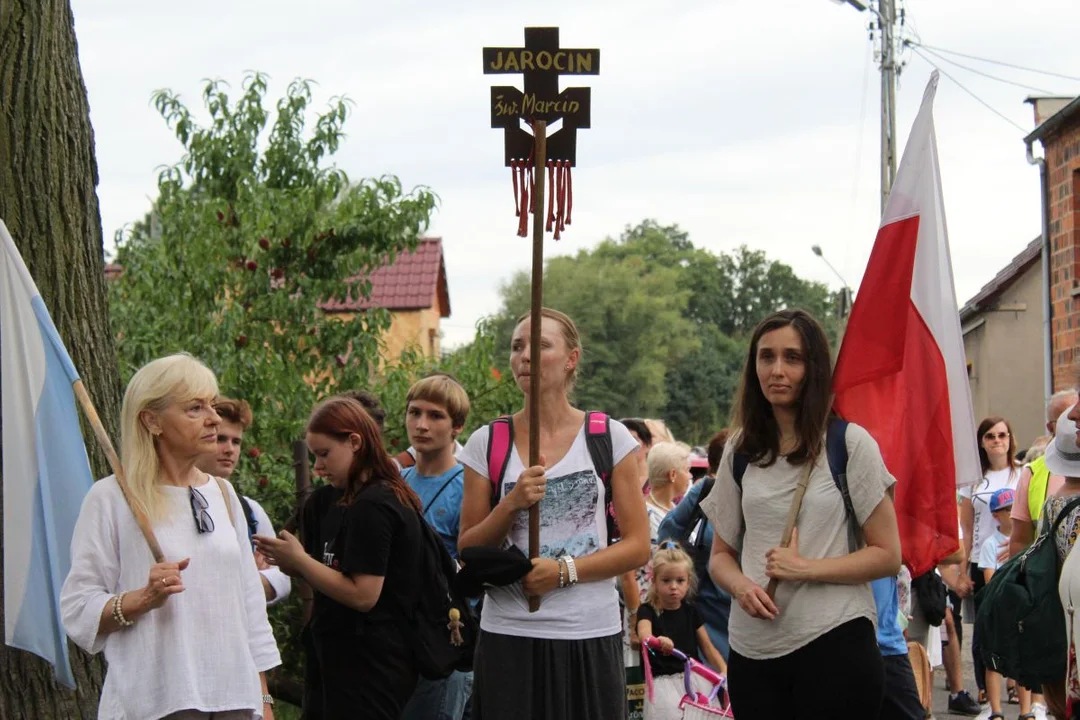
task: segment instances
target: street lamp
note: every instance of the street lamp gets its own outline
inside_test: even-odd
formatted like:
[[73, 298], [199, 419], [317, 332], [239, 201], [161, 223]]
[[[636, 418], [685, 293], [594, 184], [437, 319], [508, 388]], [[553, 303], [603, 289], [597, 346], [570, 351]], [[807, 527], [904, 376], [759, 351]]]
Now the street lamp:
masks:
[[[823, 261], [840, 281], [842, 285], [840, 311], [840, 319], [843, 321], [847, 317], [851, 304], [853, 292], [847, 282], [831, 263], [825, 257], [821, 248], [818, 244], [811, 247], [812, 252]], [[848, 0], [850, 3], [854, 0]]]

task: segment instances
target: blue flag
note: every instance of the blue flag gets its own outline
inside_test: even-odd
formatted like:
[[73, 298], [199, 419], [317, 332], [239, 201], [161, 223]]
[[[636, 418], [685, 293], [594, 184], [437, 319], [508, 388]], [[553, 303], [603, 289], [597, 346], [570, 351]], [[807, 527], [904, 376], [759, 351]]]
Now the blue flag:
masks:
[[93, 483], [72, 386], [79, 377], [35, 285], [4, 223], [0, 220], [0, 391], [2, 398], [4, 587], [5, 644], [39, 655], [53, 665], [58, 682], [75, 689], [59, 607], [59, 593], [70, 568], [70, 542], [83, 499]]

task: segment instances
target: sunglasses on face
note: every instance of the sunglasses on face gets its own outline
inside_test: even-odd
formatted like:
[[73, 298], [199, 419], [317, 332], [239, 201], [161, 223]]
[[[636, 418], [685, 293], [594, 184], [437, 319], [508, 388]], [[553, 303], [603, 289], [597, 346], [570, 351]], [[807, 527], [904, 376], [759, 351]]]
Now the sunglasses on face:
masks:
[[985, 441], [1001, 440], [1006, 440], [1009, 436], [1009, 432], [1002, 432], [996, 433], [988, 432], [983, 436]]
[[210, 533], [214, 531], [214, 522], [208, 511], [208, 503], [205, 497], [197, 489], [189, 486], [189, 499], [192, 512], [196, 527], [199, 534]]

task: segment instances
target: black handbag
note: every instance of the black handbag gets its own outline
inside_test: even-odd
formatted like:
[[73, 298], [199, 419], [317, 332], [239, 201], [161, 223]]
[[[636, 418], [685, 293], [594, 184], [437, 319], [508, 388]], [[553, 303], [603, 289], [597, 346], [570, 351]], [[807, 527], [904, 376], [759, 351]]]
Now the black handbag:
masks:
[[933, 626], [940, 626], [945, 619], [947, 596], [947, 587], [941, 578], [933, 569], [916, 578], [911, 581], [911, 589], [927, 622]]

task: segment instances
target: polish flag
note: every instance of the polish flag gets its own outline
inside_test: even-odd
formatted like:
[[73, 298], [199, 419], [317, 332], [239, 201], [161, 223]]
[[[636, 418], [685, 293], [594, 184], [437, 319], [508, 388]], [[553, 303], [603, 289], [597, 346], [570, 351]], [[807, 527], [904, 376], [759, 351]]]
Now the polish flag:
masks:
[[959, 548], [956, 493], [958, 485], [973, 483], [980, 475], [976, 434], [948, 244], [932, 109], [939, 77], [936, 71], [931, 76], [889, 196], [869, 262], [845, 332], [834, 375], [835, 409], [843, 418], [863, 426], [879, 444], [885, 464], [897, 480], [895, 501], [904, 561], [916, 578]]

